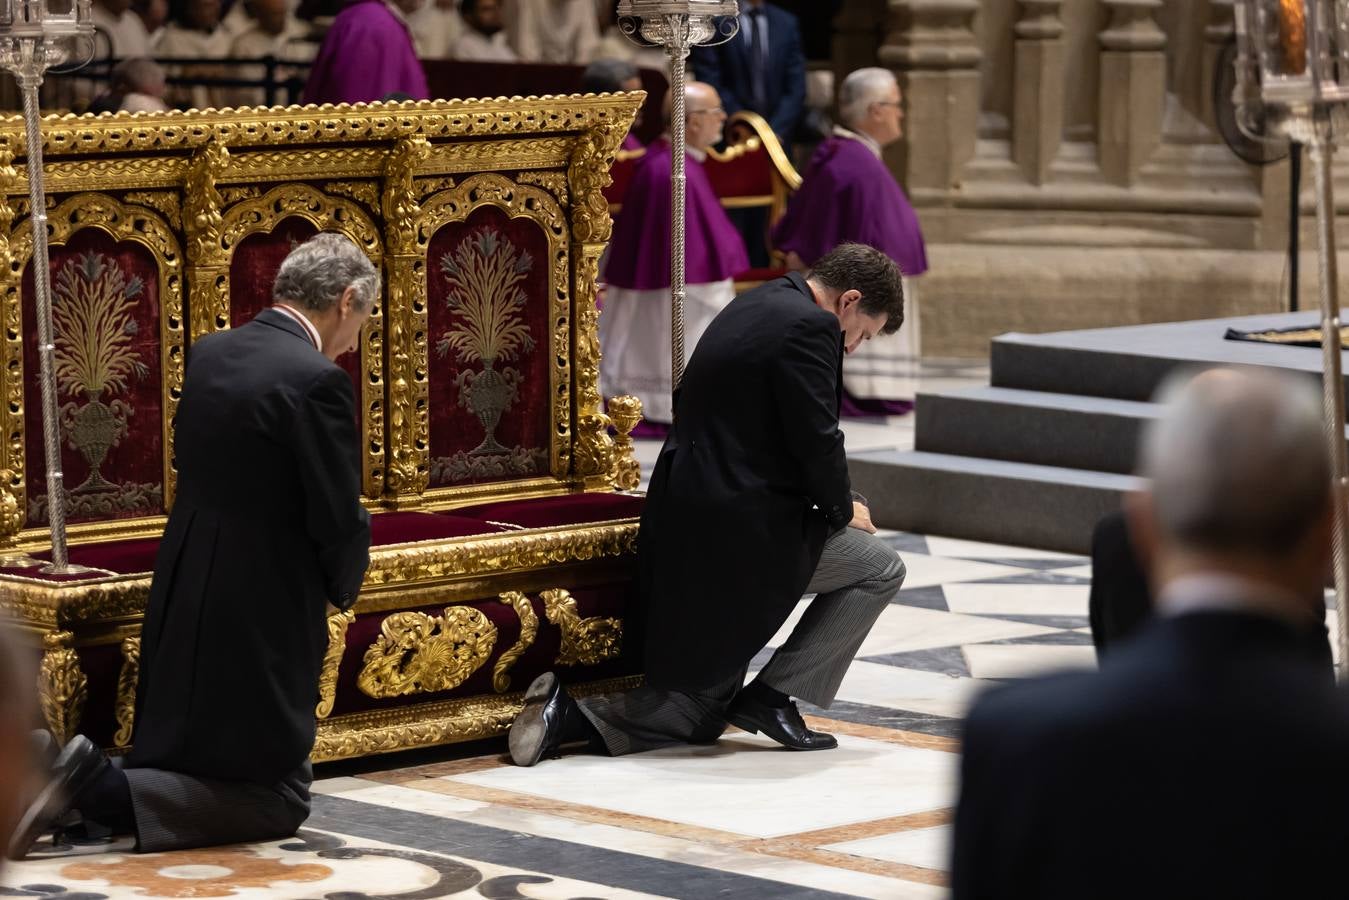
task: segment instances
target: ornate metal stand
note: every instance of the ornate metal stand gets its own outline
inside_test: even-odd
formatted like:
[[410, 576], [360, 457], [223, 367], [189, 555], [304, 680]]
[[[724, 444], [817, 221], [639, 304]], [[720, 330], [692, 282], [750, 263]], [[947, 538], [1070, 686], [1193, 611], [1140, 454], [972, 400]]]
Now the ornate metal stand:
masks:
[[1240, 0], [1235, 8], [1238, 40], [1236, 95], [1238, 122], [1251, 138], [1268, 140], [1250, 125], [1263, 117], [1265, 134], [1278, 136], [1274, 140], [1301, 142], [1308, 147], [1316, 188], [1318, 249], [1323, 362], [1323, 399], [1326, 439], [1332, 464], [1334, 508], [1333, 573], [1336, 594], [1341, 673], [1349, 669], [1349, 522], [1349, 456], [1346, 452], [1344, 394], [1332, 167], [1334, 130], [1349, 112], [1349, 0]]
[[629, 38], [642, 45], [663, 47], [669, 60], [672, 107], [670, 135], [672, 148], [671, 163], [672, 195], [671, 265], [672, 389], [678, 389], [682, 381], [684, 366], [684, 306], [686, 294], [685, 253], [686, 225], [686, 132], [685, 64], [693, 46], [712, 46], [730, 40], [738, 31], [738, 0], [621, 0], [618, 10], [620, 28]]
[[27, 151], [26, 168], [30, 200], [30, 221], [33, 237], [33, 268], [39, 343], [39, 355], [49, 520], [52, 538], [52, 564], [43, 570], [60, 574], [70, 572], [65, 535], [65, 493], [61, 463], [54, 358], [55, 351], [47, 233], [46, 201], [43, 179], [43, 149], [38, 93], [46, 70], [72, 59], [83, 43], [91, 52], [94, 28], [91, 16], [91, 0], [76, 0], [71, 11], [61, 12], [48, 9], [43, 0], [3, 0], [0, 4], [0, 65], [14, 74], [23, 95]]

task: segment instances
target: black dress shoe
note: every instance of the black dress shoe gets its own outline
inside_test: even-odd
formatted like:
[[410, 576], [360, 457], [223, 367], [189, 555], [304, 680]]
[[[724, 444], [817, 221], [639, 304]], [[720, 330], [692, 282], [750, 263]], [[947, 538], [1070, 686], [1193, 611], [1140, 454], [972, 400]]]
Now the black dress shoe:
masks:
[[52, 830], [63, 820], [81, 791], [94, 782], [106, 767], [111, 765], [105, 754], [85, 736], [77, 735], [63, 749], [52, 765], [48, 780], [36, 797], [24, 811], [7, 849], [7, 854], [11, 860], [22, 860], [40, 836]]
[[780, 707], [769, 706], [757, 700], [742, 695], [736, 699], [728, 714], [728, 722], [750, 733], [761, 732], [787, 748], [795, 750], [822, 750], [835, 748], [838, 742], [833, 735], [810, 730], [804, 722], [795, 704], [790, 702]]
[[572, 734], [579, 739], [585, 739], [578, 730], [579, 723], [577, 717], [583, 716], [575, 702], [565, 690], [556, 675], [550, 672], [537, 677], [525, 692], [525, 706], [515, 719], [509, 731], [508, 741], [511, 758], [516, 765], [527, 767], [534, 766], [545, 756], [557, 756], [568, 734]]

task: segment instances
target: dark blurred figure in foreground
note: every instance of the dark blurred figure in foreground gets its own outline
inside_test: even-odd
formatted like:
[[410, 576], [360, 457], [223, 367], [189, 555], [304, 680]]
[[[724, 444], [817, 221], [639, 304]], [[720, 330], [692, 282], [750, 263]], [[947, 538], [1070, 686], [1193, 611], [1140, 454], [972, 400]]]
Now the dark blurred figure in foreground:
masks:
[[1349, 794], [1349, 711], [1320, 664], [1305, 653], [1305, 635], [1323, 616], [1323, 579], [1329, 561], [1332, 514], [1329, 464], [1321, 435], [1320, 406], [1312, 385], [1267, 372], [1211, 370], [1175, 393], [1145, 443], [1142, 462], [1151, 487], [1130, 500], [1131, 528], [1156, 590], [1158, 617], [1105, 659], [1100, 672], [1052, 675], [993, 690], [976, 703], [966, 722], [962, 791], [955, 824], [953, 883], [955, 900], [1000, 897], [1075, 898], [1328, 897], [1349, 832], [1343, 809]]
[[[33, 701], [36, 672], [31, 671], [12, 636], [10, 626], [0, 619], [0, 846], [8, 846], [22, 807], [36, 779], [30, 731], [33, 713]], [[4, 867], [4, 861], [0, 857], [0, 872]]]

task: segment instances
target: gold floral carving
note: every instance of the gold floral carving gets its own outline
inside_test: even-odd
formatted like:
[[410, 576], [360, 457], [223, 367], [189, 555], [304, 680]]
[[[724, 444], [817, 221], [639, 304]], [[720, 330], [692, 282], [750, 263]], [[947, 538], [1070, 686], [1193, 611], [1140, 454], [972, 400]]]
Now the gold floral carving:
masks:
[[[254, 233], [273, 231], [285, 218], [296, 217], [309, 221], [317, 230], [340, 232], [349, 237], [379, 266], [383, 255], [380, 231], [368, 214], [350, 200], [329, 196], [306, 184], [285, 184], [274, 188], [262, 196], [230, 207], [224, 215], [220, 231], [220, 249], [227, 259], [246, 237]], [[361, 363], [363, 374], [360, 401], [364, 428], [362, 488], [365, 498], [380, 497], [385, 476], [384, 356], [385, 304], [377, 303], [362, 332]], [[229, 270], [225, 266], [216, 279], [224, 300], [224, 328], [229, 324]], [[193, 339], [202, 335], [194, 332]]]
[[[438, 230], [451, 223], [466, 221], [472, 211], [492, 205], [511, 217], [528, 219], [540, 227], [548, 240], [549, 254], [549, 321], [552, 328], [550, 363], [550, 391], [554, 429], [549, 467], [555, 477], [566, 477], [571, 448], [570, 407], [571, 358], [570, 345], [570, 316], [568, 308], [568, 280], [569, 258], [566, 237], [566, 218], [560, 205], [549, 193], [536, 187], [521, 185], [501, 175], [484, 173], [466, 179], [454, 189], [436, 194], [422, 205], [419, 229], [419, 256], [424, 256]], [[426, 363], [426, 342], [418, 342], [415, 375], [420, 377], [416, 395], [424, 411], [427, 386], [425, 381]], [[456, 487], [428, 490], [425, 497], [431, 501], [455, 494]], [[428, 295], [424, 272], [418, 289], [423, 300]], [[399, 351], [391, 340], [391, 355]], [[429, 422], [424, 433], [429, 446]], [[425, 328], [424, 309], [420, 327]]]
[[544, 188], [561, 204], [566, 205], [569, 201], [568, 178], [566, 173], [559, 171], [525, 171], [517, 174], [516, 181], [522, 184], [534, 185]]
[[453, 189], [456, 183], [454, 178], [447, 176], [442, 177], [422, 178], [417, 179], [415, 183], [419, 198], [423, 200], [432, 195], [444, 190]]
[[[221, 186], [219, 190], [223, 203], [227, 207], [243, 201], [253, 199], [261, 196], [262, 190], [257, 185], [234, 185], [230, 186]], [[231, 170], [237, 168], [240, 158], [235, 156], [231, 164]]]
[[382, 171], [388, 154], [386, 150], [377, 146], [357, 146], [340, 148], [310, 149], [286, 149], [239, 153], [235, 155], [230, 171], [230, 179], [254, 182], [287, 182], [318, 177], [333, 179], [378, 177]]
[[23, 514], [13, 486], [16, 474], [10, 469], [0, 469], [0, 547], [12, 544], [23, 523]]
[[556, 589], [542, 592], [546, 615], [549, 621], [560, 629], [562, 636], [561, 646], [555, 664], [560, 666], [581, 665], [594, 665], [615, 657], [621, 653], [622, 637], [622, 621], [616, 618], [600, 617], [581, 618], [575, 598], [566, 590]]
[[[322, 762], [491, 737], [505, 733], [523, 705], [523, 696], [519, 692], [502, 696], [492, 695], [457, 700], [423, 703], [391, 709], [340, 716], [319, 723], [317, 738], [311, 754], [313, 761]], [[640, 676], [621, 678], [568, 686], [568, 692], [575, 697], [628, 689], [640, 685]]]
[[[170, 226], [155, 212], [128, 205], [101, 193], [84, 193], [66, 199], [49, 213], [49, 242], [54, 246], [67, 243], [77, 232], [88, 227], [99, 228], [118, 241], [131, 241], [145, 246], [154, 258], [159, 278], [160, 359], [162, 411], [161, 437], [164, 450], [164, 508], [171, 506], [176, 484], [176, 470], [173, 465], [173, 420], [183, 384], [184, 362], [182, 259], [178, 242]], [[4, 300], [6, 322], [14, 309], [17, 331], [21, 335], [21, 274], [32, 253], [32, 235], [26, 222], [9, 233], [11, 254]], [[9, 405], [8, 435], [21, 447], [25, 444], [22, 393], [16, 406], [13, 399]], [[22, 474], [11, 483], [22, 511], [27, 509], [26, 479]], [[10, 365], [13, 383], [22, 383], [22, 351]], [[85, 534], [85, 525], [71, 526], [71, 534]], [[29, 533], [47, 535], [46, 529], [29, 529]], [[24, 473], [23, 464], [11, 467], [16, 473]], [[162, 524], [160, 516], [149, 521]]]
[[598, 377], [601, 354], [598, 335], [598, 311], [595, 299], [598, 261], [604, 246], [600, 244], [586, 244], [578, 250], [575, 299], [575, 320], [576, 412], [577, 418], [574, 469], [576, 475], [586, 479], [587, 486], [605, 486], [613, 469], [615, 445], [609, 434], [610, 420], [602, 411]]
[[185, 201], [183, 213], [183, 228], [188, 241], [188, 281], [190, 294], [193, 299], [190, 309], [191, 321], [189, 327], [191, 338], [230, 326], [228, 290], [226, 280], [228, 257], [220, 247], [224, 202], [216, 183], [230, 163], [229, 151], [219, 141], [212, 141], [199, 150], [192, 158], [184, 186]]
[[356, 201], [369, 211], [378, 211], [380, 203], [380, 193], [378, 184], [373, 181], [336, 181], [326, 183], [325, 189], [328, 193], [347, 197]]
[[615, 443], [614, 464], [610, 482], [616, 490], [637, 490], [640, 486], [640, 465], [635, 456], [635, 449], [631, 433], [642, 419], [642, 404], [639, 398], [627, 395], [609, 399], [607, 413], [618, 433]]
[[412, 611], [391, 613], [381, 624], [381, 634], [363, 656], [364, 667], [357, 677], [357, 688], [372, 698], [383, 699], [418, 693], [432, 693], [450, 690], [460, 685], [488, 660], [495, 646], [497, 629], [482, 611], [469, 606], [451, 606], [439, 618]]
[[336, 696], [337, 682], [340, 666], [346, 647], [346, 636], [349, 626], [355, 619], [355, 613], [351, 610], [343, 610], [327, 617], [328, 645], [322, 665], [319, 687], [319, 701], [316, 708], [316, 716], [320, 719], [327, 718], [333, 711]]
[[426, 167], [430, 171], [449, 174], [535, 169], [566, 166], [572, 141], [566, 138], [537, 138], [533, 139], [439, 144], [435, 146]]
[[141, 647], [141, 637], [127, 637], [122, 641], [121, 648], [123, 662], [119, 673], [115, 708], [117, 729], [112, 740], [116, 746], [129, 746], [133, 737], [136, 696], [138, 684]]
[[38, 678], [39, 700], [48, 728], [58, 743], [63, 745], [77, 733], [87, 695], [88, 681], [80, 667], [78, 655], [70, 646], [73, 636], [69, 631], [44, 635], [45, 651], [40, 664]]
[[512, 607], [520, 623], [520, 636], [516, 643], [504, 652], [498, 659], [494, 667], [493, 680], [494, 689], [499, 693], [504, 693], [509, 689], [511, 682], [509, 671], [514, 664], [533, 643], [537, 635], [539, 622], [529, 598], [521, 592], [511, 591], [500, 595], [501, 602]]
[[[23, 430], [24, 385], [22, 376], [5, 380], [5, 395], [0, 406], [0, 432], [3, 436], [3, 448], [0, 452], [0, 466], [9, 471], [9, 477], [4, 482], [4, 488], [18, 506], [21, 524], [25, 503], [23, 477], [25, 454]], [[16, 212], [7, 195], [14, 190], [19, 179], [13, 160], [14, 156], [9, 141], [0, 142], [0, 279], [3, 283], [5, 296], [9, 298], [9, 284], [17, 275], [14, 267], [10, 237]], [[3, 357], [0, 361], [6, 372], [22, 373], [23, 339], [20, 303], [4, 302], [3, 307]]]
[[420, 214], [419, 195], [413, 184], [414, 175], [418, 167], [424, 163], [431, 153], [431, 146], [425, 138], [419, 136], [400, 139], [390, 153], [386, 165], [382, 204], [390, 252], [411, 253], [417, 251], [417, 224]]
[[125, 203], [140, 205], [157, 211], [172, 228], [180, 227], [182, 211], [179, 197], [177, 193], [169, 191], [131, 191], [124, 195]]

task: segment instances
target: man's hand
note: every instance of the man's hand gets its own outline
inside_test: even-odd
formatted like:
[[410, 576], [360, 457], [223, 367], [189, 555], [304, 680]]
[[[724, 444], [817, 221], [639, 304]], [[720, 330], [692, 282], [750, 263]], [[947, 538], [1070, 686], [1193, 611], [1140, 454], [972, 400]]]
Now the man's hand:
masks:
[[856, 528], [868, 533], [874, 534], [877, 530], [872, 522], [868, 508], [860, 502], [854, 501], [853, 504], [854, 516], [848, 527]]

